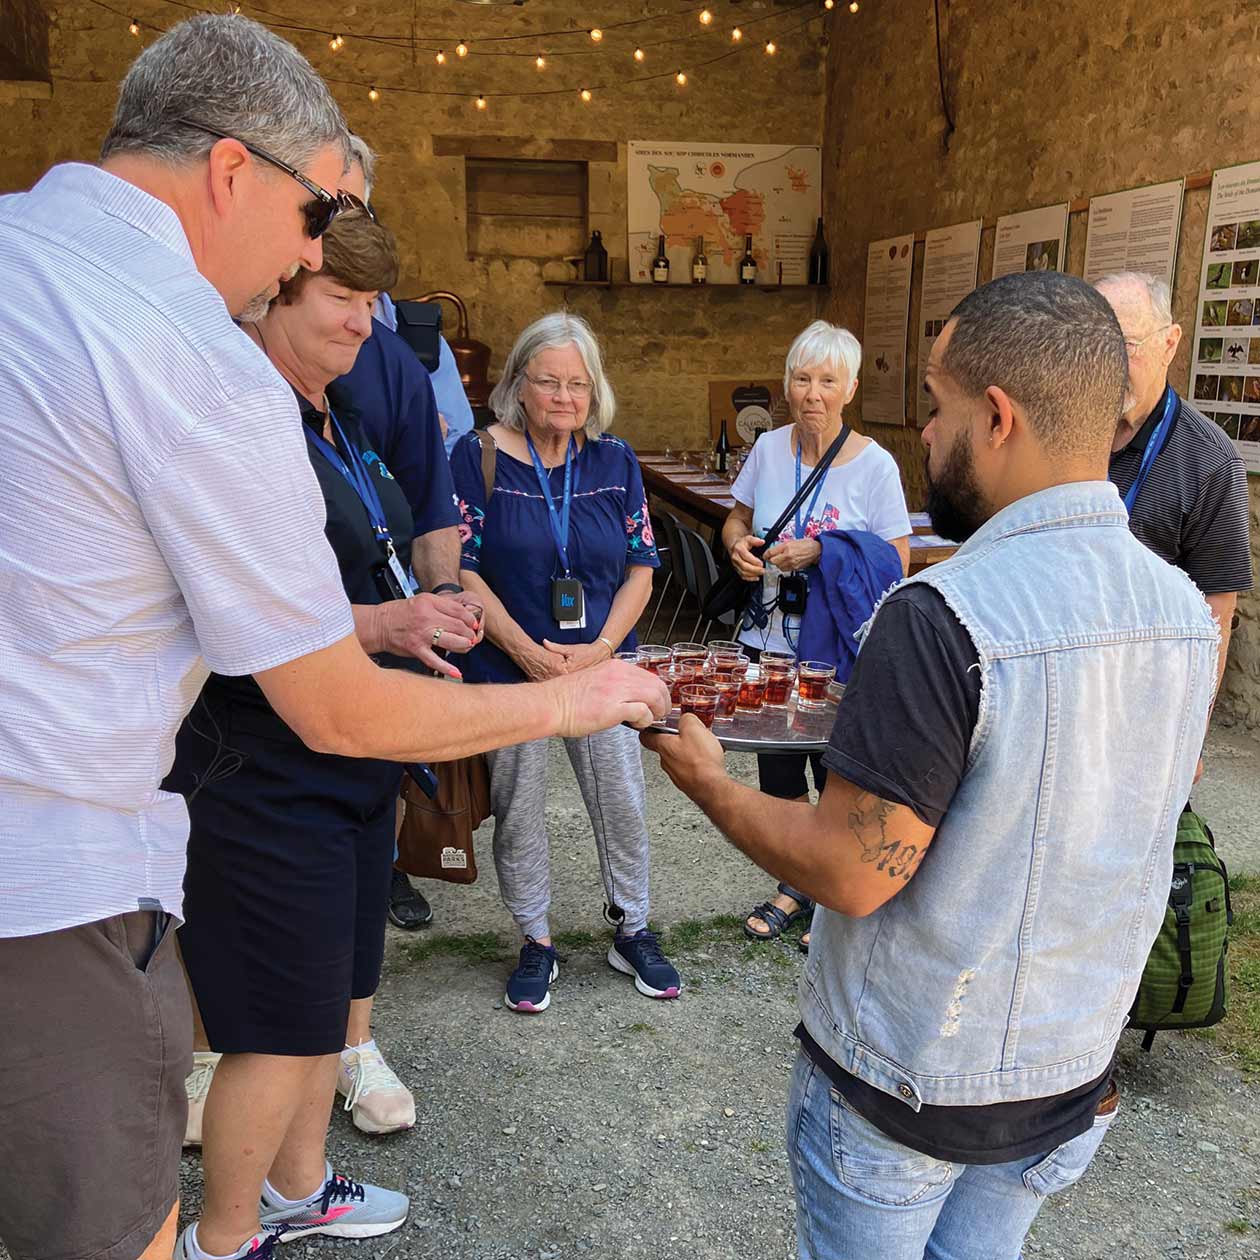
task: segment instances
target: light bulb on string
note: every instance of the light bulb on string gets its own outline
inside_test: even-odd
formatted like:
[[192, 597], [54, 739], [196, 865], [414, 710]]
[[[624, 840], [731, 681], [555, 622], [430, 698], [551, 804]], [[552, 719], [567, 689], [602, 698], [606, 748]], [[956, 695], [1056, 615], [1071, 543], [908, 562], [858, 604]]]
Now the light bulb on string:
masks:
[[742, 28], [736, 27], [731, 30], [731, 41], [737, 43], [741, 41], [743, 37]]
[[329, 46], [332, 51], [338, 51], [344, 44], [344, 38], [339, 34], [335, 34], [329, 41]]
[[535, 64], [538, 69], [541, 70], [545, 68], [546, 62], [545, 58], [540, 52], [535, 59]]
[[129, 33], [134, 37], [138, 37], [141, 30], [140, 26], [134, 18], [130, 22], [128, 28]]
[[445, 65], [447, 61], [447, 57], [444, 50], [439, 50], [435, 56], [435, 62], [439, 65]]
[[469, 49], [466, 43], [461, 40], [457, 45], [455, 50], [456, 54], [459, 58], [464, 58], [468, 55]]
[[603, 31], [599, 28], [592, 28], [589, 32], [590, 39], [597, 44], [603, 40]]
[[684, 71], [679, 70], [674, 77], [679, 86], [684, 86], [687, 82], [688, 76]]
[[581, 100], [585, 103], [589, 103], [592, 98], [592, 93], [590, 89], [583, 87], [579, 94]]
[[856, 14], [859, 10], [859, 5], [858, 0], [851, 0], [849, 7], [850, 14]]
[[713, 20], [713, 14], [706, 8], [701, 11], [699, 15], [699, 22], [703, 25], [707, 26], [711, 24]]
[[483, 95], [479, 95], [475, 101], [475, 107], [480, 111], [486, 111], [488, 102], [486, 98]]
[[824, 7], [827, 11], [831, 11], [834, 7], [835, 3], [835, 0], [824, 0]]
[[374, 103], [379, 100], [380, 94], [378, 90], [375, 86], [369, 88], [368, 96], [369, 100]]
[[640, 46], [634, 50], [633, 56], [635, 61], [641, 63], [645, 60], [645, 52]]
[[764, 48], [765, 54], [771, 56], [775, 55], [777, 52], [777, 45], [772, 41], [767, 41]]

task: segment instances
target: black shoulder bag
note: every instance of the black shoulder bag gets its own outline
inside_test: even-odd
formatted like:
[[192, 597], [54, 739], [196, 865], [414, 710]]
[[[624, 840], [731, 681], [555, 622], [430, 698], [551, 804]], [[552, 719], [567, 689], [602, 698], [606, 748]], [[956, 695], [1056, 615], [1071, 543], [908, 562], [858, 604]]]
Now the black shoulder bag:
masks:
[[[717, 578], [702, 602], [702, 615], [707, 620], [717, 620], [735, 612], [737, 625], [741, 620], [751, 597], [760, 584], [759, 580], [747, 580], [741, 577], [735, 569], [728, 555], [724, 555]], [[838, 435], [782, 513], [766, 533], [767, 541], [776, 538], [793, 514], [812, 492], [817, 483], [827, 472], [831, 464], [840, 451], [851, 431], [845, 422]]]

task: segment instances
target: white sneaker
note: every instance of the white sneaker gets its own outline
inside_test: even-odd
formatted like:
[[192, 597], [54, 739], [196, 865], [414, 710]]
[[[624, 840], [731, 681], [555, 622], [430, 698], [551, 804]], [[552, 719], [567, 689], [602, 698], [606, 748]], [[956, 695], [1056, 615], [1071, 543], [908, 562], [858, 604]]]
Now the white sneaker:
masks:
[[205, 1103], [213, 1078], [214, 1071], [221, 1057], [219, 1053], [195, 1051], [193, 1057], [193, 1069], [186, 1079], [186, 1090], [188, 1102], [188, 1114], [183, 1142], [184, 1146], [200, 1146], [202, 1142], [202, 1126]]
[[278, 1208], [269, 1203], [265, 1188], [260, 1207], [263, 1230], [281, 1243], [306, 1235], [323, 1234], [335, 1237], [360, 1238], [379, 1236], [399, 1228], [405, 1223], [409, 1209], [409, 1201], [406, 1195], [375, 1186], [357, 1183], [328, 1167], [326, 1185], [302, 1204]]
[[374, 1043], [355, 1048], [343, 1051], [338, 1068], [337, 1089], [346, 1099], [344, 1109], [351, 1112], [354, 1124], [361, 1131], [372, 1134], [388, 1133], [412, 1128], [416, 1121], [415, 1099], [388, 1065]]
[[[275, 1234], [264, 1231], [248, 1240], [233, 1254], [233, 1260], [273, 1260], [273, 1254], [277, 1241]], [[196, 1222], [185, 1228], [178, 1237], [174, 1250], [174, 1260], [203, 1260], [207, 1253], [203, 1252], [197, 1244], [196, 1235]]]

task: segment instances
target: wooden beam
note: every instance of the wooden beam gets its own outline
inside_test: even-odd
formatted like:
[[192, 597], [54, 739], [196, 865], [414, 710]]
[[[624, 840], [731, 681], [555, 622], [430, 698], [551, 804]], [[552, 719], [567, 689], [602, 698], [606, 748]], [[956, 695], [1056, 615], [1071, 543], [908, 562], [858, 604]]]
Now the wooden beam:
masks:
[[614, 141], [602, 141], [567, 139], [550, 140], [535, 137], [487, 136], [435, 136], [433, 138], [433, 152], [435, 157], [467, 157], [491, 159], [519, 159], [598, 162], [615, 163], [618, 158], [618, 144]]

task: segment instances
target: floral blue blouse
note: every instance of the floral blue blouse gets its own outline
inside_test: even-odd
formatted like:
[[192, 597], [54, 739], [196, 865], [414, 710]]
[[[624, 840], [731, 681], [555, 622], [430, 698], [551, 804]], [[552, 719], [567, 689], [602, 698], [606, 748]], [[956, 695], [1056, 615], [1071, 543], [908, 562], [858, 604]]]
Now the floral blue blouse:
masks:
[[[551, 580], [561, 569], [549, 523], [547, 507], [533, 466], [498, 450], [491, 504], [486, 504], [478, 433], [463, 436], [452, 449], [451, 464], [461, 518], [461, 567], [477, 572], [503, 603], [509, 614], [535, 642], [588, 643], [597, 640], [629, 565], [659, 566], [640, 467], [630, 446], [609, 434], [584, 443], [576, 459], [577, 489], [572, 502], [568, 550], [573, 576], [583, 583], [587, 620], [583, 629], [562, 630], [551, 615]], [[514, 661], [487, 640], [458, 662], [468, 681], [495, 682], [521, 681], [526, 677]], [[563, 495], [564, 464], [551, 471], [551, 492], [558, 508]], [[633, 630], [618, 650], [635, 646]]]

